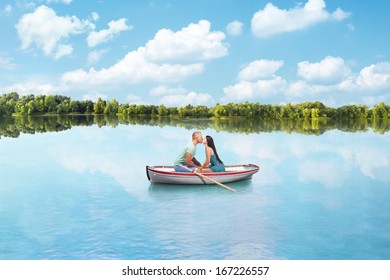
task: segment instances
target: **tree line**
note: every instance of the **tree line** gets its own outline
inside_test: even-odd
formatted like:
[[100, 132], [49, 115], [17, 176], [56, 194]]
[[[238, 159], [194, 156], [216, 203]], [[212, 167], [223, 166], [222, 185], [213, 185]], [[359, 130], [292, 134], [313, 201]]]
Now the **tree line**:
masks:
[[336, 108], [327, 107], [322, 102], [305, 102], [297, 104], [273, 105], [247, 102], [243, 103], [216, 104], [213, 108], [202, 105], [194, 106], [190, 104], [182, 107], [166, 107], [165, 105], [119, 104], [115, 98], [107, 101], [100, 98], [95, 102], [88, 100], [83, 101], [73, 100], [69, 97], [60, 95], [31, 95], [19, 96], [16, 92], [0, 95], [0, 116], [7, 115], [73, 114], [97, 114], [112, 115], [135, 116], [139, 115], [167, 117], [167, 116], [183, 118], [238, 117], [261, 119], [317, 119], [321, 118], [344, 119], [385, 119], [390, 118], [390, 106], [382, 102], [370, 108], [366, 105], [347, 105]]

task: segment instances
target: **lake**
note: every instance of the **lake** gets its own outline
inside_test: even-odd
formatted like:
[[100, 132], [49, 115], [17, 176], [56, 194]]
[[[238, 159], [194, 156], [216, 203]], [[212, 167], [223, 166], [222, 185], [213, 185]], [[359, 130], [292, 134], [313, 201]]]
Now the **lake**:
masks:
[[[371, 259], [390, 259], [390, 134], [383, 124], [347, 123], [342, 125], [314, 123], [276, 123], [242, 121], [178, 120], [159, 121], [148, 119], [119, 120], [98, 116], [61, 118], [53, 116], [1, 120], [0, 157], [0, 259], [157, 259], [161, 260], [180, 259]], [[145, 165], [171, 165], [180, 151], [190, 139], [194, 129], [213, 137], [221, 159], [227, 164], [254, 163], [262, 168], [251, 180], [227, 184], [238, 191], [233, 193], [217, 186], [182, 186], [150, 184], [145, 173]], [[197, 159], [204, 162], [204, 147], [198, 144]]]

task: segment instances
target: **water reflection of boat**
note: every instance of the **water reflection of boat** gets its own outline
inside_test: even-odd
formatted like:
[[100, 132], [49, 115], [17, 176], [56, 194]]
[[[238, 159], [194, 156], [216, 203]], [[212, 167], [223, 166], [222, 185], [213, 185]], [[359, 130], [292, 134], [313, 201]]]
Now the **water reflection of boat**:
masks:
[[[178, 172], [174, 171], [173, 166], [146, 166], [146, 171], [147, 177], [151, 183], [174, 184], [190, 185], [209, 184], [213, 184], [212, 182], [195, 174], [191, 173]], [[233, 165], [225, 166], [225, 172], [201, 173], [204, 175], [221, 183], [226, 183], [244, 180], [251, 179], [253, 175], [259, 171], [259, 166], [252, 164], [245, 164], [241, 165]]]

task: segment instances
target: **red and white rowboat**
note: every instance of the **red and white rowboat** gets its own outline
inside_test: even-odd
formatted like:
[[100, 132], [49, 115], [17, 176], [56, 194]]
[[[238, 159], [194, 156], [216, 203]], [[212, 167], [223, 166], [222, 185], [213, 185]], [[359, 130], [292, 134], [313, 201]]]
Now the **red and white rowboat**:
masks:
[[[147, 177], [151, 183], [174, 184], [189, 184], [193, 185], [202, 184], [212, 184], [214, 183], [193, 173], [181, 172], [176, 172], [172, 166], [146, 166], [146, 171]], [[242, 165], [235, 165], [225, 166], [225, 172], [221, 172], [203, 173], [202, 174], [221, 183], [226, 183], [244, 180], [251, 179], [253, 174], [257, 173], [260, 169], [259, 166], [252, 164], [246, 164]]]

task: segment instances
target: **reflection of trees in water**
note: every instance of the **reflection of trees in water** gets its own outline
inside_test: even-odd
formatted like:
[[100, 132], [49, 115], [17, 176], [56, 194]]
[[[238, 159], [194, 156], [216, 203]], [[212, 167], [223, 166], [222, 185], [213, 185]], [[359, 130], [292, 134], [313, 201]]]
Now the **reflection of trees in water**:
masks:
[[367, 132], [370, 128], [375, 132], [383, 134], [390, 130], [390, 123], [388, 119], [356, 119], [336, 120], [324, 118], [316, 119], [303, 119], [293, 120], [289, 119], [273, 120], [263, 120], [242, 118], [238, 117], [234, 118], [194, 119], [184, 119], [165, 117], [119, 116], [96, 115], [55, 115], [51, 116], [32, 116], [0, 118], [0, 136], [11, 137], [17, 138], [22, 133], [29, 134], [51, 132], [55, 132], [67, 130], [75, 126], [89, 126], [96, 125], [99, 127], [108, 126], [115, 127], [120, 124], [125, 125], [133, 125], [156, 126], [163, 127], [168, 126], [179, 127], [191, 130], [203, 130], [211, 128], [217, 131], [224, 131], [234, 133], [243, 133], [248, 134], [255, 133], [276, 132], [297, 133], [309, 135], [320, 135], [327, 131], [336, 129], [346, 132]]

